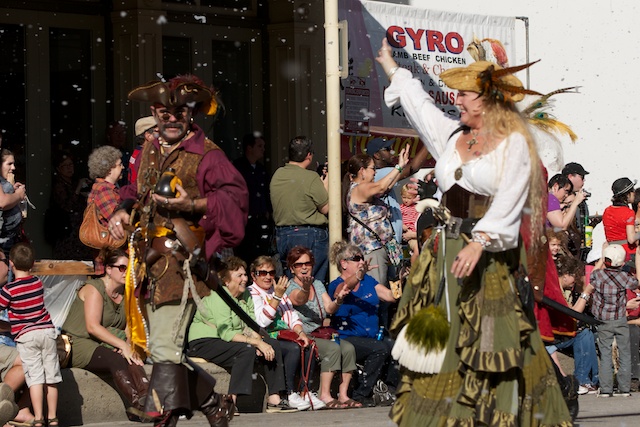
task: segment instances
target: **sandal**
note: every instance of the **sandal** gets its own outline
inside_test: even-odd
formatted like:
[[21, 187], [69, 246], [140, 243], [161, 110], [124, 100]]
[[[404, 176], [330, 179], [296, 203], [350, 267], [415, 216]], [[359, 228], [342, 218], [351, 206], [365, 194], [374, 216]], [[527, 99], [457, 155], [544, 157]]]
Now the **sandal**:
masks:
[[34, 425], [35, 420], [20, 422], [22, 421], [11, 420], [7, 422], [9, 423], [8, 424], [12, 426], [23, 427], [30, 427]]
[[352, 399], [348, 399], [348, 400], [344, 402], [340, 402], [348, 409], [357, 408], [361, 408], [363, 407], [362, 403], [359, 402]]
[[50, 427], [58, 427], [59, 425], [59, 421], [57, 417], [50, 419], [47, 420], [47, 425]]
[[336, 399], [333, 399], [330, 401], [325, 402], [327, 410], [328, 409], [347, 409], [347, 404], [343, 403]]

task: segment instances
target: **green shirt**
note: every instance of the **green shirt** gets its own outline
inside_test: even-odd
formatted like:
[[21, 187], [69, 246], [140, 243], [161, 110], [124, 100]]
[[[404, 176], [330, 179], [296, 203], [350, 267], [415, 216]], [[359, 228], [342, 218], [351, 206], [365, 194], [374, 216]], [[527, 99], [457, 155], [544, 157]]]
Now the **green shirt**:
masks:
[[[243, 333], [245, 326], [244, 322], [231, 309], [216, 292], [212, 292], [201, 300], [206, 312], [197, 311], [190, 326], [187, 340], [192, 341], [203, 338], [219, 338], [230, 343], [235, 335]], [[237, 298], [237, 303], [251, 318], [255, 319], [253, 300], [248, 290], [247, 290]], [[228, 294], [229, 292], [225, 285], [223, 288]]]
[[324, 225], [328, 223], [328, 218], [317, 210], [328, 203], [328, 194], [320, 177], [316, 172], [291, 164], [286, 164], [285, 166], [278, 168], [271, 180], [270, 186], [271, 200], [273, 208], [273, 215], [276, 226], [315, 225]]

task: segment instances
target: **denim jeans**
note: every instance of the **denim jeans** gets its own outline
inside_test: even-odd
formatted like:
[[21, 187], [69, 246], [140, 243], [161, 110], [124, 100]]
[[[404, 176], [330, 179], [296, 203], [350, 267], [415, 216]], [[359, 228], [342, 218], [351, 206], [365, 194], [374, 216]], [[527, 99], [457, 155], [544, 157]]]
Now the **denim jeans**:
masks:
[[559, 351], [573, 346], [574, 362], [575, 367], [574, 374], [581, 385], [590, 384], [597, 386], [599, 379], [598, 361], [595, 343], [595, 337], [590, 329], [584, 329], [578, 332], [576, 336], [568, 340], [555, 344], [556, 347]]
[[616, 320], [606, 321], [601, 325], [599, 325], [596, 335], [600, 352], [601, 369], [600, 370], [600, 388], [602, 393], [613, 393], [613, 375], [614, 369], [612, 359], [612, 346], [614, 337], [617, 343], [619, 358], [619, 368], [617, 373], [618, 389], [621, 392], [629, 392], [631, 380], [631, 361], [629, 335], [629, 329], [626, 318]]
[[328, 266], [329, 237], [327, 229], [313, 226], [285, 226], [276, 228], [276, 242], [283, 270], [288, 277], [291, 277], [291, 271], [287, 267], [287, 256], [289, 251], [294, 247], [300, 245], [309, 248], [313, 253], [315, 260], [315, 265], [313, 271], [314, 278], [326, 284], [327, 282]]

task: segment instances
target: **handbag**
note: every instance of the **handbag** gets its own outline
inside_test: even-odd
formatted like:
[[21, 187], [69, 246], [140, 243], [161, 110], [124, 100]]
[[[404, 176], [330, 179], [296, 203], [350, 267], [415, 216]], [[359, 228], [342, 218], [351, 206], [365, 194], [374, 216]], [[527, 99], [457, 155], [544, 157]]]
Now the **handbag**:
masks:
[[73, 341], [72, 337], [66, 334], [60, 334], [56, 339], [56, 347], [59, 360], [60, 368], [68, 368], [71, 357], [72, 345]]
[[297, 333], [291, 329], [282, 329], [284, 330], [279, 330], [277, 333], [277, 339], [280, 340], [295, 342], [296, 343], [302, 347], [304, 343], [299, 337], [298, 333]]
[[534, 311], [534, 293], [524, 266], [520, 264], [517, 270], [515, 270], [513, 274], [516, 282], [516, 290], [520, 300], [522, 307], [524, 313], [531, 323], [535, 325], [536, 321]]
[[372, 229], [367, 225], [359, 219], [349, 212], [349, 214], [352, 218], [366, 229], [382, 244], [386, 251], [389, 258], [390, 262], [393, 266], [398, 267], [401, 265], [403, 257], [402, 250], [397, 242], [393, 237], [387, 242], [383, 242], [379, 235]]
[[332, 340], [334, 336], [334, 334], [338, 334], [338, 331], [331, 327], [323, 326], [321, 326], [316, 329], [310, 333], [311, 336], [315, 338], [328, 340]]
[[92, 199], [88, 204], [83, 215], [83, 221], [79, 230], [79, 237], [82, 243], [92, 248], [99, 249], [107, 248], [110, 249], [114, 249], [123, 246], [126, 241], [126, 236], [121, 239], [115, 239], [107, 228], [100, 221], [95, 203]]
[[395, 402], [395, 397], [389, 392], [388, 387], [382, 380], [378, 380], [372, 391], [372, 396], [375, 406], [390, 406]]

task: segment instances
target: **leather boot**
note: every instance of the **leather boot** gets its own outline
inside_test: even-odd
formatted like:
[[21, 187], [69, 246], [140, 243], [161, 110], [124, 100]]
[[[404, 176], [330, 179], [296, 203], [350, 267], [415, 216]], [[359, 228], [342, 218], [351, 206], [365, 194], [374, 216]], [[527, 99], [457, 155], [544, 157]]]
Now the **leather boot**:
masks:
[[211, 427], [227, 427], [234, 416], [235, 408], [231, 395], [221, 395], [215, 392], [214, 388], [216, 381], [208, 372], [198, 366], [194, 366], [194, 371], [190, 371], [191, 386], [194, 391], [194, 405], [191, 409], [199, 409], [207, 418]]
[[139, 422], [150, 422], [154, 419], [144, 413], [144, 406], [148, 392], [149, 384], [143, 367], [138, 365], [129, 365], [126, 371], [117, 371], [114, 375], [114, 381], [117, 387], [128, 403], [127, 414], [130, 421]]
[[154, 422], [154, 427], [176, 427], [179, 419], [179, 414], [175, 411], [168, 411], [161, 417]]
[[200, 409], [207, 419], [211, 427], [228, 427], [235, 413], [235, 405], [231, 396], [232, 395], [224, 395], [213, 392], [207, 400], [202, 405]]
[[184, 414], [191, 418], [191, 403], [189, 383], [189, 371], [186, 366], [178, 364], [169, 364], [155, 363], [153, 368], [144, 409], [147, 414], [157, 419], [164, 418], [170, 411], [169, 424], [158, 424], [162, 426], [173, 426], [171, 419], [175, 414], [176, 422], [178, 416]]

